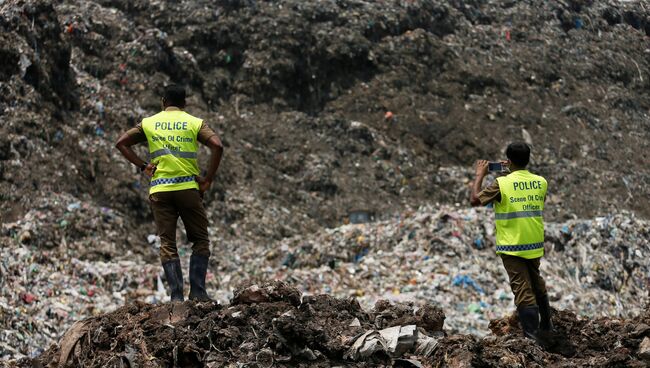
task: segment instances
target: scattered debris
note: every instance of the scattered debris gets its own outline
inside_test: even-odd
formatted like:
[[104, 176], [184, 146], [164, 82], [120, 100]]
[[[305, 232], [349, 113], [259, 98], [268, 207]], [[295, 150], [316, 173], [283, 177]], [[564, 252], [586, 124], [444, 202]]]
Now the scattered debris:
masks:
[[[411, 367], [505, 366], [521, 364], [522, 356], [539, 366], [644, 366], [648, 337], [635, 332], [634, 326], [650, 323], [650, 310], [631, 320], [582, 319], [569, 312], [555, 310], [553, 316], [558, 345], [574, 347], [573, 351], [556, 348], [545, 351], [529, 339], [524, 338], [513, 315], [493, 323], [505, 327], [482, 339], [466, 335], [446, 335], [442, 329], [433, 335], [414, 325], [394, 326], [379, 330], [373, 329], [374, 312], [365, 312], [349, 300], [337, 299], [324, 295], [302, 297], [303, 302], [297, 306], [288, 302], [299, 292], [281, 281], [237, 290], [234, 294], [241, 295], [244, 289], [264, 290], [277, 297], [272, 301], [240, 304], [234, 300], [231, 305], [223, 306], [213, 302], [152, 305], [137, 302], [120, 308], [113, 312], [78, 322], [64, 334], [59, 344], [53, 345], [36, 359], [19, 361], [18, 366], [68, 367], [85, 366], [111, 366], [115, 361], [128, 360], [129, 366], [232, 367], [254, 364], [263, 367], [365, 367], [370, 365], [378, 367]], [[348, 325], [351, 314], [360, 320], [361, 327], [351, 329]]]

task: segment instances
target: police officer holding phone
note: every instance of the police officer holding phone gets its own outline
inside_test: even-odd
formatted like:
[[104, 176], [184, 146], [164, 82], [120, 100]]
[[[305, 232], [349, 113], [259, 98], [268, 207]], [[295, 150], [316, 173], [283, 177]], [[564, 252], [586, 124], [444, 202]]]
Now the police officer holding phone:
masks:
[[[526, 143], [516, 142], [510, 144], [505, 151], [508, 160], [498, 163], [490, 163], [484, 159], [476, 162], [476, 176], [472, 188], [470, 201], [472, 206], [493, 204], [495, 212], [496, 236], [496, 252], [501, 258], [509, 277], [512, 291], [514, 295], [520, 322], [525, 336], [542, 343], [541, 336], [553, 329], [549, 301], [545, 283], [540, 274], [540, 260], [544, 253], [544, 233], [543, 212], [548, 183], [543, 177], [531, 173], [526, 169], [530, 156], [530, 148]], [[490, 169], [494, 171], [510, 171], [507, 175], [499, 177], [487, 188], [481, 189], [485, 177]]]

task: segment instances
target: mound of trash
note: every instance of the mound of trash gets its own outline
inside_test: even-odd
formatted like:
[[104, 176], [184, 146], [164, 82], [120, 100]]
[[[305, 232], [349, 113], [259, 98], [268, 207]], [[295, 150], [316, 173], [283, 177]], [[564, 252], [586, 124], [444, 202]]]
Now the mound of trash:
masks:
[[481, 339], [471, 335], [449, 335], [444, 330], [445, 315], [440, 306], [427, 305], [419, 309], [407, 304], [379, 301], [372, 310], [366, 311], [353, 299], [339, 299], [326, 295], [304, 296], [298, 290], [280, 282], [238, 288], [230, 304], [184, 302], [155, 305], [140, 303], [129, 304], [113, 312], [77, 322], [64, 334], [60, 341], [34, 360], [24, 360], [16, 366], [55, 367], [155, 367], [164, 366], [187, 367], [428, 367], [464, 367], [487, 366], [514, 367], [579, 366], [616, 366], [643, 367], [650, 359], [650, 312], [630, 320], [595, 319], [586, 321], [567, 311], [554, 311], [553, 320], [556, 330], [551, 344], [544, 348], [523, 337], [514, 316], [492, 321], [493, 334]]
[[[648, 197], [648, 122], [648, 64], [645, 47], [649, 11], [637, 2], [459, 2], [431, 0], [397, 1], [315, 1], [289, 0], [259, 1], [64, 1], [27, 0], [0, 4], [1, 37], [0, 100], [0, 162], [0, 215], [6, 223], [18, 220], [49, 192], [63, 192], [125, 214], [130, 230], [139, 234], [142, 243], [151, 229], [145, 182], [137, 169], [125, 161], [112, 146], [120, 134], [160, 108], [160, 89], [167, 83], [184, 83], [190, 93], [188, 112], [201, 117], [222, 136], [226, 149], [223, 166], [208, 198], [216, 229], [226, 238], [278, 239], [338, 225], [355, 210], [367, 210], [380, 217], [427, 202], [454, 203], [466, 200], [473, 160], [503, 158], [503, 149], [510, 140], [525, 140], [533, 144], [533, 169], [549, 179], [549, 218], [594, 217], [621, 207], [647, 216], [650, 212], [638, 199]], [[138, 152], [146, 158], [144, 146]]]

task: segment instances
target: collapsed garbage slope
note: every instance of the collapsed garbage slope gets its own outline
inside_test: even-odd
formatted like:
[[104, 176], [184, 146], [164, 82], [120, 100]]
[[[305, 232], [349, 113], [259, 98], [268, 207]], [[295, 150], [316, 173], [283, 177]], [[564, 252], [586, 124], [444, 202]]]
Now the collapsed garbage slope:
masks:
[[120, 367], [124, 365], [146, 367], [172, 366], [179, 367], [334, 367], [519, 367], [523, 365], [533, 367], [612, 367], [616, 366], [645, 367], [650, 357], [650, 316], [647, 312], [633, 320], [581, 319], [571, 312], [555, 311], [553, 321], [557, 330], [555, 344], [546, 349], [523, 337], [513, 316], [492, 322], [494, 334], [482, 339], [469, 335], [447, 335], [444, 328], [445, 316], [440, 308], [428, 305], [416, 310], [412, 306], [379, 301], [372, 310], [366, 311], [353, 299], [337, 299], [327, 295], [303, 296], [295, 289], [278, 282], [259, 286], [255, 285], [237, 290], [230, 305], [188, 302], [155, 306], [138, 303], [123, 307], [111, 313], [77, 322], [62, 338], [60, 344], [53, 346], [34, 362], [34, 366], [49, 367]]
[[[159, 108], [159, 91], [165, 83], [186, 83], [191, 93], [189, 111], [203, 118], [225, 138], [226, 159], [208, 201], [221, 234], [276, 239], [339, 223], [349, 212], [359, 207], [381, 214], [424, 201], [457, 202], [466, 199], [468, 168], [477, 157], [500, 159], [506, 142], [524, 138], [534, 144], [534, 169], [551, 180], [549, 218], [568, 216], [588, 217], [616, 208], [628, 208], [646, 216], [648, 209], [637, 199], [648, 197], [648, 124], [648, 66], [644, 49], [649, 14], [640, 4], [529, 1], [498, 5], [486, 2], [390, 1], [381, 2], [341, 1], [308, 2], [290, 1], [201, 1], [165, 3], [142, 1], [67, 1], [55, 4], [43, 1], [5, 2], [0, 10], [3, 35], [0, 111], [3, 117], [0, 145], [2, 217], [5, 223], [21, 218], [39, 197], [61, 191], [126, 214], [130, 229], [138, 229], [140, 240], [129, 239], [130, 245], [140, 245], [150, 220], [144, 179], [112, 149], [116, 136]], [[276, 218], [276, 226], [261, 225]]]

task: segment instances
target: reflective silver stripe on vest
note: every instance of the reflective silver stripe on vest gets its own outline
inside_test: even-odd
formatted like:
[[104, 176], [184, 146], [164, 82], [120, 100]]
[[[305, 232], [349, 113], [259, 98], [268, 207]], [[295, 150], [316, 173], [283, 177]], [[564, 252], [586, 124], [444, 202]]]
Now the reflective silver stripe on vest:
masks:
[[150, 154], [150, 159], [152, 159], [161, 156], [170, 154], [176, 157], [183, 158], [193, 159], [197, 158], [197, 153], [195, 152], [173, 151], [166, 148], [165, 148], [157, 150], [151, 153]]
[[497, 245], [496, 247], [496, 251], [499, 252], [511, 252], [526, 251], [539, 249], [544, 247], [544, 242], [529, 244], [521, 245]]
[[541, 217], [543, 213], [543, 211], [518, 211], [520, 212], [500, 213], [495, 213], [495, 220], [502, 220], [518, 218]]

